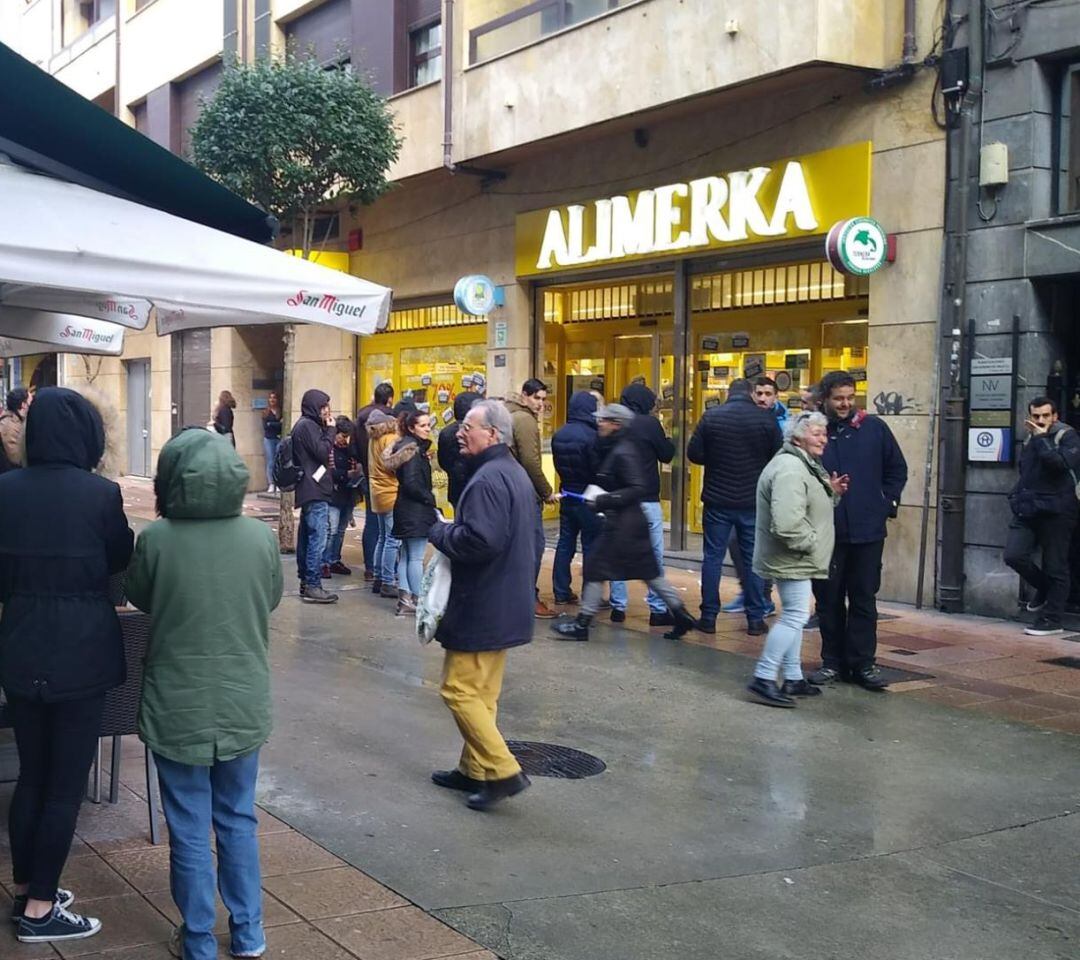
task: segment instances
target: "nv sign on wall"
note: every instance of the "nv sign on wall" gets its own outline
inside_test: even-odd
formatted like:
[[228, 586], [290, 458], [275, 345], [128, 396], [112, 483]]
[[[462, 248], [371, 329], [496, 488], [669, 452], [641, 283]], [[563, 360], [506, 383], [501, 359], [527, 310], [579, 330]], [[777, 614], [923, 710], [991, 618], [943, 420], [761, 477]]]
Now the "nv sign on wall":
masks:
[[520, 277], [594, 265], [658, 258], [827, 233], [836, 221], [869, 214], [871, 143], [865, 142], [772, 163], [624, 193], [593, 201], [520, 214], [516, 224], [516, 272]]

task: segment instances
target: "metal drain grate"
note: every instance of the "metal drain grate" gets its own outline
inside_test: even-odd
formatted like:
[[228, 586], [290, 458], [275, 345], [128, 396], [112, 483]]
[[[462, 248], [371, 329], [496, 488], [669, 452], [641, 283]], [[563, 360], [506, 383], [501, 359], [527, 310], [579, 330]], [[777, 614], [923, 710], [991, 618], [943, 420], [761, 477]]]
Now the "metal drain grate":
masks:
[[538, 742], [508, 740], [507, 745], [518, 761], [527, 775], [563, 779], [581, 779], [597, 775], [606, 769], [606, 764], [599, 758], [578, 750], [561, 745]]
[[1070, 656], [1064, 656], [1055, 658], [1044, 660], [1040, 662], [1076, 669], [1080, 669], [1080, 657]]
[[[935, 676], [924, 672], [913, 671], [880, 663], [879, 661], [878, 665], [885, 680], [890, 683], [896, 683], [915, 680], [924, 680], [935, 679]], [[890, 654], [895, 652], [897, 651], [891, 651]]]

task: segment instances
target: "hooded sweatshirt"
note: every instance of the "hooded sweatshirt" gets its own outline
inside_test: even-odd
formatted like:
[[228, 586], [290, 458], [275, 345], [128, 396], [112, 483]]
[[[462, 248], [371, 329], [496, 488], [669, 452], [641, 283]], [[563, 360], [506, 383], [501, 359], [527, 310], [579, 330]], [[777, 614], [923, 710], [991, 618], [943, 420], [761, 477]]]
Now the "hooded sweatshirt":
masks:
[[[0, 681], [9, 695], [50, 702], [95, 697], [123, 682], [125, 673], [120, 627], [109, 593], [109, 576], [124, 571], [131, 554], [133, 536], [124, 513], [121, 493], [118, 485], [92, 472], [104, 457], [106, 438], [101, 414], [92, 403], [74, 391], [62, 388], [40, 389], [25, 421], [26, 468], [0, 475], [0, 665]], [[221, 442], [202, 430], [207, 439]]]
[[448, 476], [448, 499], [451, 505], [456, 505], [468, 479], [468, 472], [457, 441], [460, 427], [473, 404], [481, 399], [480, 393], [465, 391], [455, 397], [453, 408], [454, 422], [441, 430], [438, 435], [437, 456], [439, 465]]
[[598, 431], [595, 415], [597, 404], [596, 398], [589, 391], [580, 391], [573, 394], [569, 401], [567, 423], [554, 434], [551, 445], [555, 469], [560, 478], [561, 490], [581, 494], [593, 480], [598, 465], [597, 452]]
[[[321, 390], [313, 389], [305, 392], [301, 405], [301, 417], [293, 428], [291, 436], [294, 462], [303, 470], [303, 476], [296, 488], [296, 504], [301, 507], [314, 502], [331, 502], [333, 495], [332, 458], [332, 440], [330, 431], [318, 412], [330, 402], [329, 396]], [[321, 466], [323, 472], [319, 480], [314, 479]]]
[[151, 633], [146, 657], [139, 725], [140, 736], [152, 750], [176, 762], [204, 766], [250, 753], [267, 740], [271, 727], [270, 674], [268, 655], [270, 613], [281, 600], [283, 583], [281, 562], [275, 535], [263, 522], [240, 515], [250, 474], [232, 446], [204, 431], [188, 430], [169, 441], [161, 451], [155, 485], [164, 517], [142, 531], [127, 576], [127, 594], [132, 603], [151, 615]]
[[640, 448], [642, 473], [645, 480], [645, 488], [641, 502], [658, 502], [660, 497], [660, 482], [659, 463], [671, 463], [675, 454], [675, 447], [672, 441], [666, 434], [661, 423], [652, 413], [656, 400], [656, 394], [643, 384], [631, 384], [624, 389], [619, 401], [634, 412], [635, 416], [626, 429], [630, 437], [637, 441]]

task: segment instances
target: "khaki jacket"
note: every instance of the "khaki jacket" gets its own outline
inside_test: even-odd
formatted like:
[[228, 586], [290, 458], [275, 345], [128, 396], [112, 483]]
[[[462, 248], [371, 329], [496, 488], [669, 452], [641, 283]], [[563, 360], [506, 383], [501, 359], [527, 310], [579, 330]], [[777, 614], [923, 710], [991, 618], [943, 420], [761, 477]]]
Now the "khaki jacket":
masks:
[[397, 451], [392, 448], [401, 437], [397, 428], [397, 421], [389, 414], [376, 410], [367, 420], [367, 430], [369, 438], [368, 459], [368, 477], [372, 511], [380, 514], [393, 512], [397, 500], [399, 484], [397, 470], [420, 451], [416, 444], [407, 444]]
[[512, 438], [509, 445], [513, 455], [526, 471], [540, 500], [545, 500], [552, 495], [552, 488], [543, 471], [539, 425], [537, 416], [523, 403], [519, 396], [507, 399], [504, 403], [511, 415], [512, 425]]
[[785, 442], [782, 448], [765, 467], [757, 485], [755, 547], [753, 561], [753, 571], [765, 579], [781, 580], [827, 579], [834, 544], [834, 507], [839, 498], [832, 490], [828, 476], [821, 464], [792, 442]]

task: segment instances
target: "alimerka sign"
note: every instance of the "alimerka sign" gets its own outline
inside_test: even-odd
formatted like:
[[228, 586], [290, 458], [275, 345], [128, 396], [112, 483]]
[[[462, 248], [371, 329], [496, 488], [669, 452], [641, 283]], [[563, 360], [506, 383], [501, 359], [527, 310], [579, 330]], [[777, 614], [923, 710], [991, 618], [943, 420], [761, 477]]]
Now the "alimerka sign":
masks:
[[869, 215], [871, 143], [863, 142], [773, 163], [634, 191], [588, 202], [519, 214], [516, 224], [516, 272], [520, 277], [596, 265], [662, 258], [827, 233], [838, 220]]

